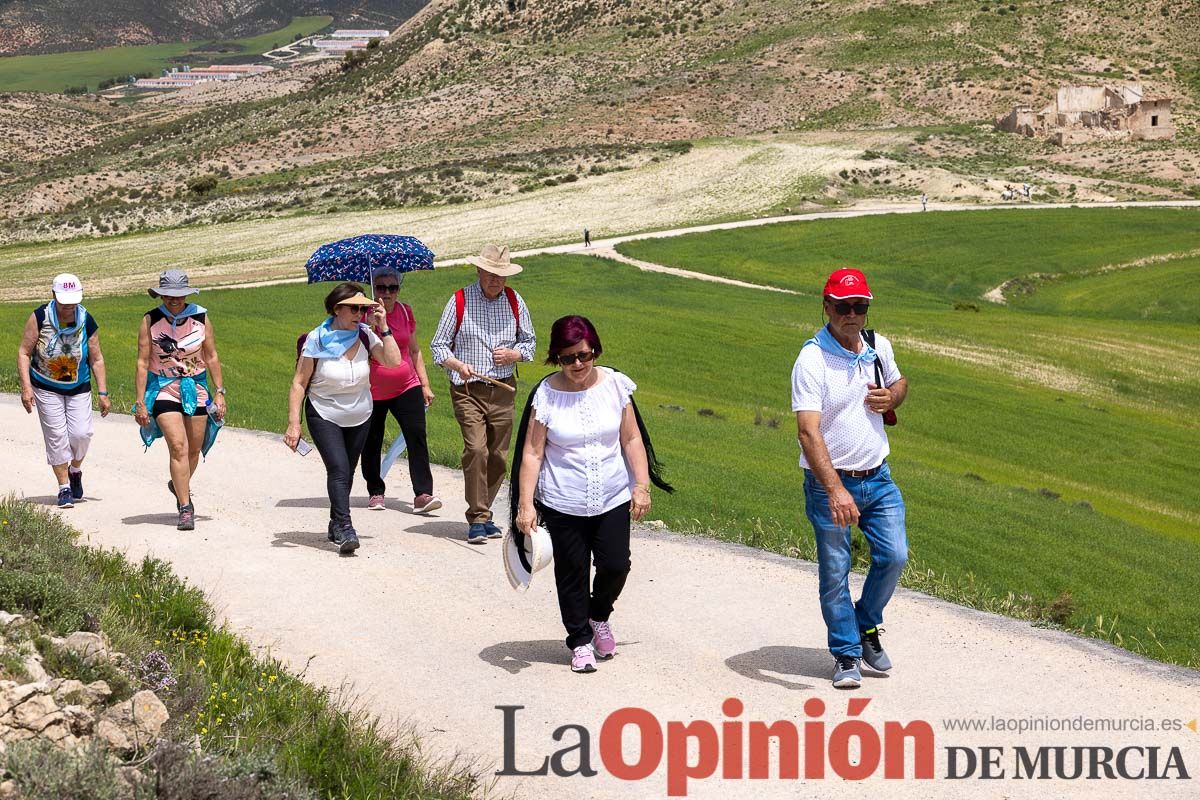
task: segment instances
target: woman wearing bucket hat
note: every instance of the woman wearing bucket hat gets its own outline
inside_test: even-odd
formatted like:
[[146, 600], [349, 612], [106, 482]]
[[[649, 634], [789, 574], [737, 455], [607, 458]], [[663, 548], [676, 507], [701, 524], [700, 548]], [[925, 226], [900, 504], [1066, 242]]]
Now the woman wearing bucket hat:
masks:
[[[404, 361], [383, 307], [365, 296], [358, 283], [341, 283], [325, 297], [325, 309], [330, 317], [298, 341], [298, 358], [289, 396], [288, 426], [283, 441], [295, 451], [300, 441], [302, 405], [310, 434], [327, 470], [327, 489], [330, 505], [328, 539], [338, 546], [339, 554], [348, 555], [360, 546], [351, 518], [349, 500], [355, 471], [367, 437], [373, 407], [368, 360], [373, 359], [386, 367], [397, 368]], [[370, 318], [372, 325], [363, 324], [364, 317]]]
[[[596, 366], [593, 361], [603, 350], [593, 323], [583, 316], [566, 316], [553, 323], [547, 364], [559, 365], [560, 369], [539, 383], [531, 393], [520, 424], [511, 480], [513, 527], [532, 538], [535, 570], [537, 563], [539, 516], [552, 542], [556, 584], [562, 621], [567, 631], [566, 645], [572, 650], [571, 670], [583, 673], [596, 671], [596, 658], [607, 659], [615, 653], [616, 642], [608, 620], [630, 569], [630, 520], [640, 521], [651, 508], [650, 482], [669, 492], [673, 489], [659, 477], [659, 465], [632, 396], [636, 386], [628, 377], [610, 368]], [[595, 579], [590, 576], [594, 561]]]
[[160, 300], [160, 304], [143, 316], [139, 332], [134, 419], [143, 429], [143, 439], [148, 445], [160, 433], [166, 441], [170, 459], [170, 477], [167, 486], [176, 502], [178, 515], [177, 530], [194, 530], [195, 523], [190, 481], [197, 468], [209, 428], [223, 423], [226, 412], [225, 389], [211, 321], [205, 308], [187, 300], [199, 289], [190, 286], [188, 276], [181, 270], [171, 269], [161, 273], [157, 286], [147, 289], [149, 296]]
[[51, 300], [34, 310], [27, 321], [18, 352], [18, 369], [23, 407], [31, 414], [36, 405], [45, 443], [47, 458], [58, 483], [57, 505], [68, 509], [84, 497], [81, 467], [93, 434], [91, 372], [96, 374], [101, 416], [107, 416], [111, 406], [106, 387], [106, 374], [96, 322], [81, 303], [83, 295], [82, 283], [76, 275], [63, 273], [53, 279]]
[[385, 484], [381, 474], [381, 453], [387, 416], [391, 414], [398, 422], [407, 447], [410, 478], [413, 491], [413, 513], [426, 513], [442, 508], [442, 501], [434, 495], [426, 434], [426, 409], [435, 399], [426, 370], [420, 347], [415, 335], [416, 323], [411, 306], [397, 300], [404, 276], [393, 267], [382, 267], [372, 273], [373, 292], [385, 310], [387, 329], [392, 330], [399, 350], [410, 357], [397, 367], [387, 367], [374, 360], [370, 362], [371, 396], [374, 404], [362, 457], [362, 472], [369, 494], [368, 510], [385, 509]]

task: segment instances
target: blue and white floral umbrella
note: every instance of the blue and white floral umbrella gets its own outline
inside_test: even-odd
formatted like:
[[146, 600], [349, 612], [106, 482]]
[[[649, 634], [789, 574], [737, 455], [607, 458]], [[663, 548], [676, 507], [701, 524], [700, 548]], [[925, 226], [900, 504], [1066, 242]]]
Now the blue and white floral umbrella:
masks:
[[309, 258], [306, 267], [309, 283], [328, 281], [352, 281], [362, 283], [369, 283], [374, 270], [384, 267], [390, 267], [402, 274], [411, 271], [433, 269], [434, 254], [418, 238], [402, 235], [366, 234], [323, 245]]

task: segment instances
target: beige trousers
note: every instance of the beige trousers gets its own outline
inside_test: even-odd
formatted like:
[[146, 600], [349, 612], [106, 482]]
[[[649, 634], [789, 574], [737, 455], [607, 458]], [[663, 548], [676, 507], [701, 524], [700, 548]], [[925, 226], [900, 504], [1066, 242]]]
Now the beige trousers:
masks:
[[[508, 450], [513, 426], [515, 397], [514, 393], [481, 381], [475, 381], [462, 386], [451, 384], [451, 394], [455, 415], [461, 429], [464, 442], [462, 460], [467, 506], [466, 518], [469, 523], [481, 523], [490, 521], [492, 517], [491, 507], [506, 475]], [[515, 386], [515, 381], [510, 377], [505, 382]]]

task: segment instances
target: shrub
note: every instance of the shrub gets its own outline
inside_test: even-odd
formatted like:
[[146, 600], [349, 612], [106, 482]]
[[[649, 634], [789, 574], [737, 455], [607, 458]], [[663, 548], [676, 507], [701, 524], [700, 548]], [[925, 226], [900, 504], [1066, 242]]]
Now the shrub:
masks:
[[216, 175], [209, 174], [209, 175], [200, 176], [189, 179], [186, 184], [188, 190], [197, 195], [204, 195], [216, 188], [218, 184], [218, 179]]

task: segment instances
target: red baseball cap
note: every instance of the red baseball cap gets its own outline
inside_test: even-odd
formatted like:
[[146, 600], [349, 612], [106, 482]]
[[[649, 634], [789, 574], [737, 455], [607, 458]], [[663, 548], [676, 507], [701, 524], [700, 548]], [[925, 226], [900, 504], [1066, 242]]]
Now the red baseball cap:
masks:
[[859, 270], [851, 268], [843, 268], [832, 272], [825, 284], [823, 294], [825, 296], [840, 300], [851, 298], [860, 298], [873, 299], [864, 274]]

